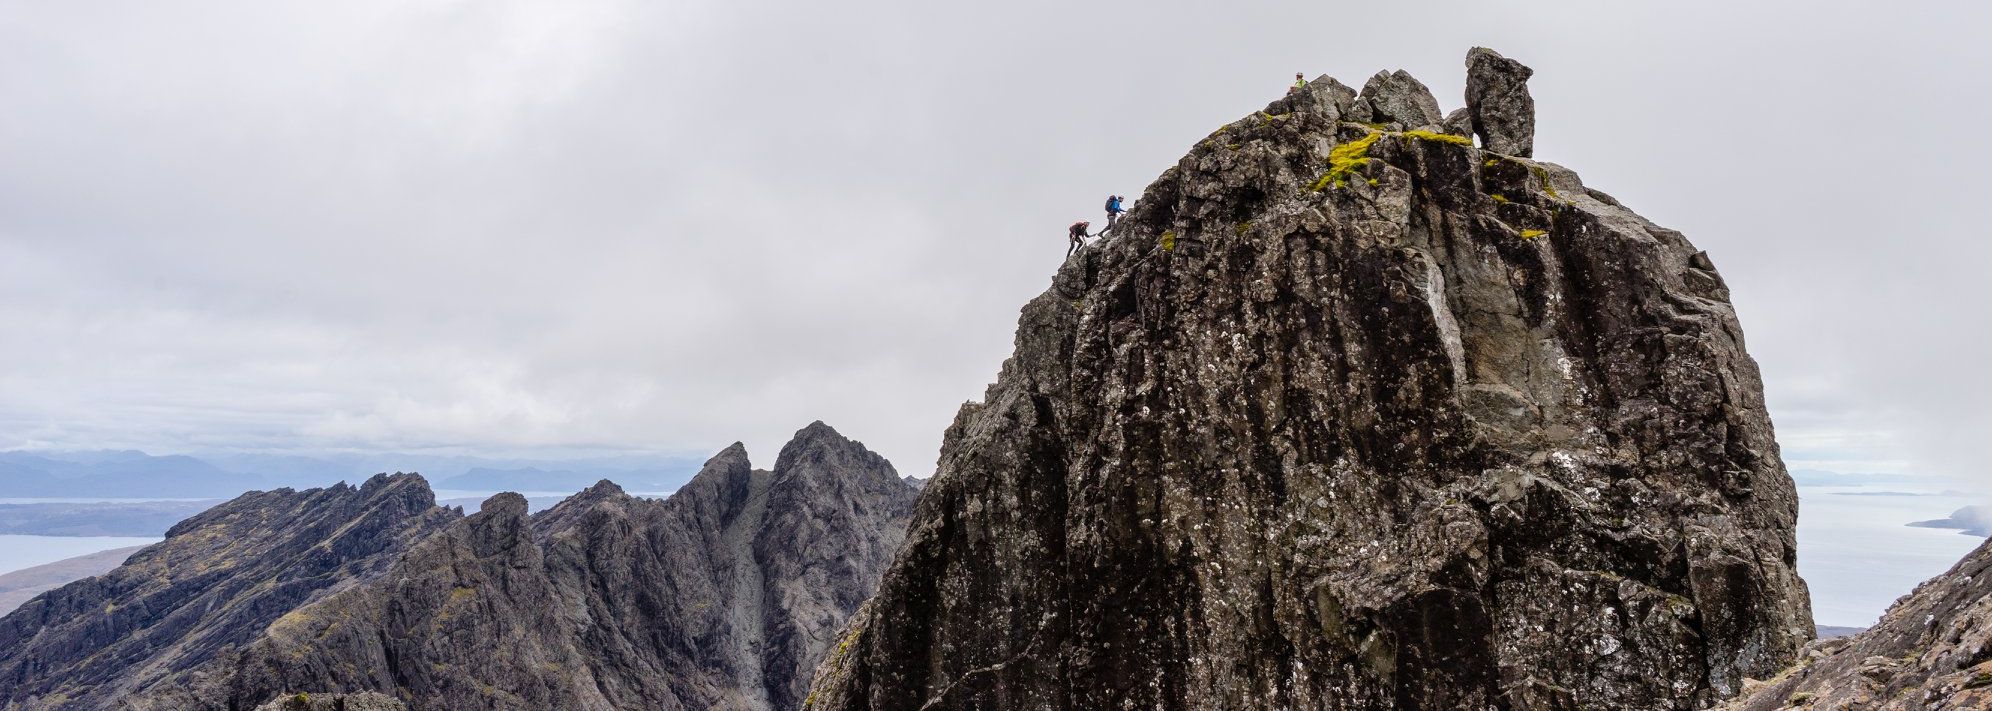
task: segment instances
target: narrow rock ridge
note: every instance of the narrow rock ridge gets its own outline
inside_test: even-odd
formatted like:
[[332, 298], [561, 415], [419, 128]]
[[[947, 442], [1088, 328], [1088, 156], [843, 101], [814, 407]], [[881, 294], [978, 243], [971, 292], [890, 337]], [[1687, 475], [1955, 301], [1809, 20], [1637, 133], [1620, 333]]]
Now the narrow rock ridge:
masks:
[[[1431, 709], [1704, 708], [1786, 665], [1813, 635], [1805, 588], [1795, 571], [1796, 494], [1779, 458], [1757, 371], [1714, 263], [1679, 234], [1643, 219], [1561, 166], [1518, 156], [1533, 139], [1522, 66], [1482, 65], [1466, 113], [1443, 114], [1422, 83], [1402, 72], [1378, 73], [1358, 93], [1327, 76], [1211, 134], [1150, 185], [1107, 242], [1071, 257], [1020, 315], [1015, 351], [981, 401], [965, 405], [946, 434], [938, 468], [885, 580], [818, 671], [810, 709]], [[1475, 147], [1468, 131], [1511, 150]]]
[[1731, 711], [1765, 711], [1793, 708], [1860, 710], [1961, 709], [1992, 709], [1992, 540], [1975, 549], [1950, 570], [1922, 584], [1892, 606], [1875, 625], [1852, 636], [1821, 640], [1806, 647], [1798, 664], [1725, 707]]
[[105, 575], [74, 582], [32, 599], [0, 621], [0, 708], [110, 708], [225, 649], [244, 644], [287, 611], [346, 588], [378, 578], [403, 551], [457, 519], [455, 512], [437, 507], [426, 483], [414, 473], [374, 476], [358, 488], [343, 484], [321, 489], [250, 492], [173, 525], [162, 543], [145, 548]]
[[[192, 519], [117, 571], [39, 597], [0, 623], [11, 644], [0, 650], [0, 709], [239, 710], [309, 694], [313, 705], [370, 690], [414, 709], [793, 709], [807, 688], [809, 674], [846, 618], [870, 593], [900, 540], [916, 494], [875, 454], [818, 422], [798, 433], [773, 471], [755, 471], [738, 442], [714, 457], [669, 500], [636, 499], [605, 480], [534, 516], [518, 494], [498, 494], [469, 516], [435, 506], [425, 483], [413, 475], [379, 478], [360, 488], [248, 494]], [[105, 632], [104, 610], [128, 610], [132, 623]]]

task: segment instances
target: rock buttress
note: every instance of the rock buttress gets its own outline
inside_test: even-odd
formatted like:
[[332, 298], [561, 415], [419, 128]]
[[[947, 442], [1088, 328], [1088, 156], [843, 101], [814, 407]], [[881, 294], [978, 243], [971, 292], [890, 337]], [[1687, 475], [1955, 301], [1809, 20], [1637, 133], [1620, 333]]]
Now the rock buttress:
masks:
[[1408, 76], [1378, 75], [1360, 97], [1324, 80], [1211, 134], [1150, 186], [1112, 239], [1069, 260], [1020, 317], [1014, 352], [981, 402], [965, 405], [945, 435], [942, 457], [893, 567], [820, 669], [806, 707], [814, 709], [1699, 708], [1786, 664], [1813, 633], [1805, 588], [1795, 571], [1796, 493], [1779, 457], [1756, 369], [1715, 266], [1679, 233], [1651, 224], [1557, 165], [1478, 150], [1468, 138], [1376, 118], [1377, 107], [1417, 107], [1415, 122], [1436, 117], [1429, 97], [1372, 95], [1425, 90]]

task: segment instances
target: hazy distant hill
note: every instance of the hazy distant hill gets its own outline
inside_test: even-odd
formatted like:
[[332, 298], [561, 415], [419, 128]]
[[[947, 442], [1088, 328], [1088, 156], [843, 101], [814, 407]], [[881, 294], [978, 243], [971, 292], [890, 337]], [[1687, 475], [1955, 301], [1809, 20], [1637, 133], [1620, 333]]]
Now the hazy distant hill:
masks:
[[231, 496], [266, 485], [264, 478], [251, 474], [226, 471], [194, 457], [175, 455], [157, 457], [133, 451], [46, 455], [22, 452], [0, 452], [0, 497], [63, 497], [178, 498]]
[[217, 503], [219, 498], [189, 501], [155, 501], [124, 503], [66, 503], [0, 504], [0, 534], [68, 536], [160, 536], [175, 524]]
[[578, 457], [570, 459], [537, 459], [391, 453], [338, 453], [323, 455], [232, 453], [196, 456], [177, 455], [155, 456], [139, 451], [105, 451], [71, 452], [0, 452], [0, 498], [227, 498], [253, 489], [321, 487], [342, 481], [360, 481], [382, 472], [421, 472], [444, 488], [485, 490], [518, 489], [542, 491], [577, 491], [605, 478], [621, 482], [637, 491], [668, 491], [676, 488], [697, 471], [703, 460], [689, 455], [641, 454]]
[[439, 479], [436, 486], [440, 489], [505, 491], [549, 491], [570, 492], [584, 489], [605, 478], [611, 479], [628, 490], [641, 492], [673, 489], [682, 477], [675, 473], [649, 472], [630, 472], [626, 474], [606, 474], [600, 471], [548, 470], [533, 467], [514, 469], [485, 468], [479, 467], [455, 476]]

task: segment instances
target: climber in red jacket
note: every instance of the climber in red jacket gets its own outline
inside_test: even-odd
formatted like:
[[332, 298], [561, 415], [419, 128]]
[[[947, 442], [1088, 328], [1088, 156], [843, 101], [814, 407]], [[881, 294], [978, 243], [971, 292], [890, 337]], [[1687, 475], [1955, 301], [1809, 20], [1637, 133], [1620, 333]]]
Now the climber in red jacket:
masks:
[[1074, 222], [1068, 232], [1069, 246], [1066, 258], [1085, 246], [1085, 238], [1088, 237], [1089, 222], [1085, 221]]

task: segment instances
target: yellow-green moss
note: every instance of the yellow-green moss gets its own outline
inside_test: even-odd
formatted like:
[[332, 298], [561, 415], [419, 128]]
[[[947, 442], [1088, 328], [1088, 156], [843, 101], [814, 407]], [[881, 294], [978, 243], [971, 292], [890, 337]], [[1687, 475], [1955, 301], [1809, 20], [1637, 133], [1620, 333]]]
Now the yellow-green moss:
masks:
[[1330, 170], [1309, 187], [1316, 192], [1332, 187], [1340, 187], [1346, 185], [1348, 176], [1359, 167], [1369, 162], [1368, 151], [1384, 134], [1380, 132], [1371, 132], [1363, 137], [1334, 147], [1330, 152], [1329, 158]]
[[1494, 193], [1488, 196], [1496, 202], [1504, 204], [1511, 202], [1504, 194]]
[[1531, 240], [1547, 234], [1546, 230], [1536, 229], [1525, 229], [1520, 232], [1520, 237], [1525, 240]]
[[1378, 179], [1372, 178], [1366, 181], [1367, 185], [1374, 186], [1378, 184]]
[[1236, 233], [1239, 235], [1243, 235], [1250, 230], [1252, 223], [1248, 221], [1239, 223], [1236, 227]]
[[1483, 166], [1486, 167], [1492, 167], [1496, 166], [1500, 160], [1491, 158], [1484, 161]]
[[1234, 151], [1240, 149], [1243, 145], [1239, 143], [1231, 143], [1227, 144], [1227, 148]]
[[1531, 169], [1541, 182], [1544, 190], [1546, 194], [1553, 198], [1558, 198], [1559, 196], [1552, 186], [1550, 177], [1545, 168], [1539, 165], [1530, 165]]
[[1414, 139], [1439, 142], [1458, 145], [1471, 146], [1473, 142], [1470, 138], [1444, 133], [1416, 129], [1404, 131], [1402, 135]]
[[1177, 234], [1173, 231], [1165, 231], [1161, 236], [1159, 240], [1159, 244], [1164, 251], [1172, 251], [1176, 243]]
[[1286, 113], [1274, 115], [1261, 110], [1258, 115], [1263, 119], [1268, 121], [1279, 120], [1285, 120], [1290, 118], [1290, 114]]

